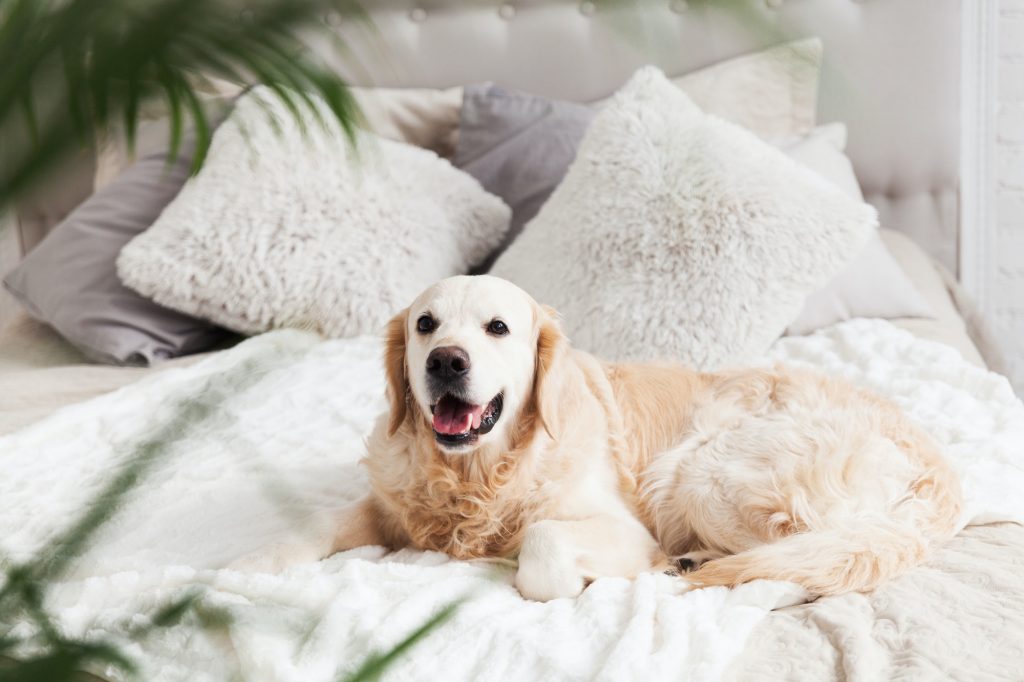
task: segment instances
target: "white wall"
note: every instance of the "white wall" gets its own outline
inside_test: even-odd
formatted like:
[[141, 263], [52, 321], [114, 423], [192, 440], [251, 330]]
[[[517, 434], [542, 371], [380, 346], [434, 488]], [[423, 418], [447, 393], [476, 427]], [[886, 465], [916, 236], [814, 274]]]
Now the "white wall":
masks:
[[991, 311], [993, 327], [998, 333], [1007, 357], [1008, 370], [1018, 395], [1024, 396], [1024, 0], [1000, 0], [999, 12], [996, 121], [995, 177], [996, 265], [991, 293]]

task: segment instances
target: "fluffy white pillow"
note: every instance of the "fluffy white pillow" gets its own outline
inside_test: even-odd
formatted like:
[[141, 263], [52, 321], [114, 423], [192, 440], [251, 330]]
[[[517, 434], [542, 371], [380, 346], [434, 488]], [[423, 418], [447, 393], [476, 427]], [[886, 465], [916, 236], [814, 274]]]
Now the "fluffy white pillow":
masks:
[[841, 190], [740, 127], [703, 113], [656, 68], [642, 68], [591, 123], [568, 175], [536, 217], [498, 261], [491, 273], [518, 283], [540, 300], [561, 310], [569, 336], [578, 346], [610, 359], [676, 358], [705, 369], [749, 363], [765, 352], [799, 312], [806, 296], [822, 285], [855, 255], [878, 225], [873, 208], [845, 196]]
[[314, 329], [333, 337], [377, 332], [390, 316], [437, 279], [467, 272], [499, 244], [508, 227], [510, 212], [501, 200], [485, 192], [476, 181], [430, 151], [360, 133], [355, 152], [322, 104], [324, 126], [307, 114], [305, 132], [279, 101], [264, 89], [257, 89], [240, 99], [231, 117], [216, 131], [207, 162], [150, 229], [131, 241], [120, 253], [117, 272], [126, 285], [159, 303], [243, 333], [295, 326]]

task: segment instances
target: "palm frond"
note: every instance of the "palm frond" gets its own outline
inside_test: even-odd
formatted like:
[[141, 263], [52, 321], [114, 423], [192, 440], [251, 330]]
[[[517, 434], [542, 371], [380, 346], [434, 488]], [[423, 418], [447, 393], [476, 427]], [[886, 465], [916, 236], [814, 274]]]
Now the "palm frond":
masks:
[[262, 83], [283, 100], [290, 114], [301, 121], [307, 114], [321, 116], [309, 93], [318, 93], [337, 122], [351, 137], [359, 112], [342, 78], [310, 54], [300, 36], [327, 30], [321, 23], [326, 13], [354, 22], [365, 21], [366, 14], [355, 0], [155, 0], [0, 0], [0, 113], [0, 209], [14, 201], [82, 147], [91, 145], [96, 133], [121, 122], [128, 145], [133, 144], [141, 110], [154, 99], [162, 99], [168, 112], [172, 153], [176, 156], [187, 128], [195, 129], [197, 148], [193, 172], [201, 165], [210, 142], [210, 123], [194, 84], [198, 73], [245, 85]]
[[452, 618], [461, 605], [460, 600], [448, 604], [397, 644], [384, 653], [374, 654], [368, 657], [356, 672], [341, 678], [343, 682], [371, 682], [377, 679], [404, 654], [422, 639]]

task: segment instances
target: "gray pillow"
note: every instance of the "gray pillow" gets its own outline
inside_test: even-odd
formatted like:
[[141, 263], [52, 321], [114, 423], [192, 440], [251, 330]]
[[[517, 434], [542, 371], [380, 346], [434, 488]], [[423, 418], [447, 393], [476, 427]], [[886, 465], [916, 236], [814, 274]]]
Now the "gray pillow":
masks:
[[152, 225], [185, 184], [193, 158], [194, 138], [187, 136], [177, 161], [168, 165], [165, 150], [145, 156], [77, 208], [6, 276], [3, 283], [34, 317], [50, 325], [93, 360], [110, 364], [145, 365], [164, 359], [206, 349], [227, 337], [227, 332], [207, 322], [165, 308], [124, 287], [117, 275], [115, 263], [123, 246]]
[[453, 164], [476, 178], [486, 191], [501, 197], [512, 210], [510, 229], [499, 247], [477, 271], [486, 272], [500, 253], [520, 234], [524, 225], [535, 216], [568, 171], [584, 133], [596, 113], [592, 107], [504, 89], [492, 83], [470, 85], [464, 88], [458, 140]]

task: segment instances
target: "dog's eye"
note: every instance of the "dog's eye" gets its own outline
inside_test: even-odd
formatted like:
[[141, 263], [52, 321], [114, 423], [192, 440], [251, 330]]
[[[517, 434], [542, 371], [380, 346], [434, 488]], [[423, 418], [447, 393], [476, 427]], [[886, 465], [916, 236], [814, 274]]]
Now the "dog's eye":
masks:
[[417, 323], [417, 331], [422, 334], [426, 334], [432, 332], [436, 327], [436, 322], [428, 313], [418, 318]]
[[509, 330], [506, 324], [502, 320], [495, 319], [490, 322], [487, 327], [487, 332], [493, 335], [500, 336], [508, 335]]

